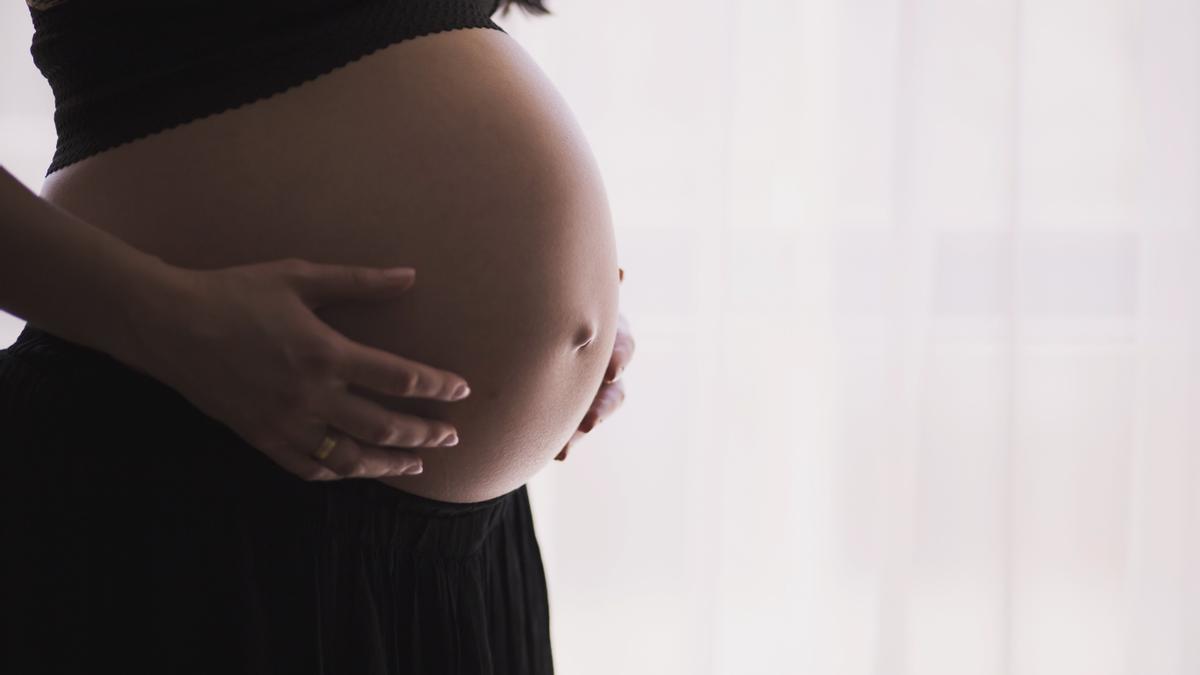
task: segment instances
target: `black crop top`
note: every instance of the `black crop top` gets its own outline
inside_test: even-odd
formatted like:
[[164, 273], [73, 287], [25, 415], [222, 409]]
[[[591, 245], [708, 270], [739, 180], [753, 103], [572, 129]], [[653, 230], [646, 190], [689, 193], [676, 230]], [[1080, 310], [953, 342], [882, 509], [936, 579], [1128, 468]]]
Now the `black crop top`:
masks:
[[501, 0], [27, 0], [34, 25], [30, 54], [54, 93], [57, 145], [46, 175], [98, 152], [283, 91], [389, 45], [412, 37], [459, 28], [479, 27], [505, 31], [491, 19]]

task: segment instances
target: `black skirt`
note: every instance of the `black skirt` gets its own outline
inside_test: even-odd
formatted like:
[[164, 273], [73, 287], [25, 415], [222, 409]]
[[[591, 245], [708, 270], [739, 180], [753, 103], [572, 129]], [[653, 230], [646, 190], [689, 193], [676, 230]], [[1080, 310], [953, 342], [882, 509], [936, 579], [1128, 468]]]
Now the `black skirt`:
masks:
[[102, 353], [27, 325], [14, 344], [0, 354], [0, 673], [48, 673], [370, 675], [427, 674], [547, 674], [553, 672], [546, 584], [526, 486], [482, 503], [456, 504], [412, 495], [370, 479], [307, 482], [287, 472], [172, 389]]

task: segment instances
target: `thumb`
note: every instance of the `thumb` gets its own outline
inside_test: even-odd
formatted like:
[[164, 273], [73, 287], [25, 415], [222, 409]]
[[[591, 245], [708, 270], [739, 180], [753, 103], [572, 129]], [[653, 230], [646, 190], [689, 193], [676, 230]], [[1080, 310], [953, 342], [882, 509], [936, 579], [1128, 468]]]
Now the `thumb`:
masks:
[[339, 301], [386, 299], [409, 289], [415, 281], [415, 269], [410, 267], [374, 268], [370, 267], [326, 264], [312, 264], [297, 280], [295, 285], [300, 294], [311, 308]]

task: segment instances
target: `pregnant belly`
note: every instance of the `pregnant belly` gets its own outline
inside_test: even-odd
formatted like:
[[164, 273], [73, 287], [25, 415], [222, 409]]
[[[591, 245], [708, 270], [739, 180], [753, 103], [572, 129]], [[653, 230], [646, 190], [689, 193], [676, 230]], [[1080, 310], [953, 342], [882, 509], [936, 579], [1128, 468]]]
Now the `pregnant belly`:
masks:
[[352, 339], [464, 375], [473, 388], [470, 398], [452, 403], [386, 397], [356, 388], [351, 391], [399, 411], [452, 422], [460, 433], [457, 447], [419, 449], [425, 473], [384, 480], [390, 486], [434, 499], [457, 502], [482, 501], [519, 487], [558, 453], [585, 414], [599, 386], [615, 340], [618, 282], [615, 242], [602, 181], [586, 140], [557, 91], [521, 47], [504, 32], [466, 28], [400, 42], [281, 94], [122, 145], [62, 169], [47, 178], [42, 197], [174, 265], [203, 269], [295, 256], [319, 262], [416, 267], [416, 286], [395, 301], [322, 307], [317, 314]]

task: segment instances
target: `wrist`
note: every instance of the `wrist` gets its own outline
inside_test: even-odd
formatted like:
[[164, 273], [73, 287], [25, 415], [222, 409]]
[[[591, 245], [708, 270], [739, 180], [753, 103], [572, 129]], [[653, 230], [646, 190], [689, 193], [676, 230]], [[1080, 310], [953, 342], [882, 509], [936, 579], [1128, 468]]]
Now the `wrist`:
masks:
[[183, 312], [191, 303], [193, 271], [170, 264], [155, 256], [142, 253], [118, 275], [113, 287], [117, 301], [113, 303], [118, 318], [108, 351], [111, 355], [141, 373], [160, 377], [163, 363], [160, 353], [167, 330], [185, 320]]

